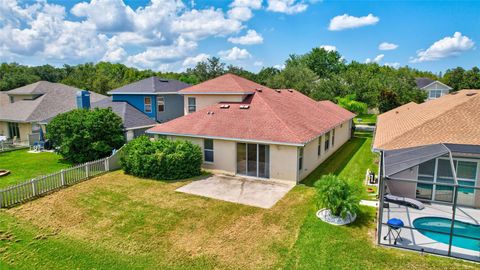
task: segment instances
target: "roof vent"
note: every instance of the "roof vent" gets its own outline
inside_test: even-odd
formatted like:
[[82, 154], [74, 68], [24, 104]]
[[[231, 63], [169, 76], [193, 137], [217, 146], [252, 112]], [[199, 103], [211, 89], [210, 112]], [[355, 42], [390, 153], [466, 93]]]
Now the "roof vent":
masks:
[[231, 106], [227, 104], [223, 104], [225, 105], [221, 105], [220, 108], [223, 109], [227, 109]]
[[160, 82], [168, 82], [168, 80], [166, 79], [159, 79]]
[[281, 90], [280, 89], [276, 89], [274, 90], [278, 93], [281, 93]]
[[262, 92], [264, 90], [261, 88], [256, 88], [255, 90], [258, 92]]
[[213, 111], [209, 111], [208, 110], [207, 115], [213, 115], [215, 113]]
[[240, 105], [240, 109], [249, 109], [250, 107], [250, 105]]
[[458, 92], [457, 92], [453, 92], [449, 94], [454, 95], [458, 94]]
[[477, 94], [478, 93], [471, 92], [473, 93], [467, 93], [466, 96], [473, 96]]
[[288, 89], [288, 92], [292, 93], [294, 91], [292, 89]]

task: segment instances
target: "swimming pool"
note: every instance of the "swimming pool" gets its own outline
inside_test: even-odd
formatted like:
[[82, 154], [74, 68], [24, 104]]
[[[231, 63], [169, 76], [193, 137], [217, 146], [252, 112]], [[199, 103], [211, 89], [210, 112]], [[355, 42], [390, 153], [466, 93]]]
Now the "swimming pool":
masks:
[[[442, 243], [449, 244], [449, 236], [451, 225], [451, 219], [438, 217], [421, 217], [423, 218], [418, 218], [413, 221], [413, 226], [418, 229], [419, 232], [432, 239]], [[477, 225], [456, 220], [454, 223], [454, 235], [452, 245], [458, 247], [476, 251], [480, 251], [480, 240], [468, 238], [471, 237], [480, 238], [480, 225]]]

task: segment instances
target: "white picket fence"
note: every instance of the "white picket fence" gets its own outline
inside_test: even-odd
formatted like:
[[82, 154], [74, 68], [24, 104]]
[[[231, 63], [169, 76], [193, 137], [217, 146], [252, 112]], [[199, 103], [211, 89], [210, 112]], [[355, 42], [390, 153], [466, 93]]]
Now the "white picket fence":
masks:
[[116, 170], [120, 168], [120, 159], [123, 151], [121, 149], [110, 156], [102, 159], [74, 166], [70, 168], [64, 169], [58, 172], [38, 177], [28, 181], [0, 190], [0, 208], [10, 207], [59, 189], [65, 187], [78, 183], [106, 172]]

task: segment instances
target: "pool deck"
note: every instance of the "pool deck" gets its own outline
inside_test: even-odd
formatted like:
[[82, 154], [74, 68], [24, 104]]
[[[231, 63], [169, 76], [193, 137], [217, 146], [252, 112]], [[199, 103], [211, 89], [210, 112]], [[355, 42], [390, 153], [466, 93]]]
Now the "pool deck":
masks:
[[[436, 204], [426, 204], [424, 210], [419, 210], [402, 206], [396, 204], [390, 203], [388, 208], [384, 208], [383, 213], [383, 223], [386, 223], [389, 218], [398, 218], [402, 220], [406, 227], [413, 227], [413, 221], [418, 218], [423, 217], [437, 217], [452, 218], [452, 207], [448, 205]], [[403, 240], [398, 240], [396, 246], [415, 250], [429, 252], [444, 255], [448, 255], [448, 244], [441, 243], [426, 236], [414, 229], [403, 228], [400, 234]], [[479, 225], [480, 223], [480, 209], [476, 209], [463, 207], [458, 207], [456, 213], [456, 220], [462, 221]], [[475, 251], [452, 246], [452, 256], [476, 261], [480, 261], [480, 249]], [[393, 238], [384, 240], [384, 236], [388, 233], [388, 226], [383, 225], [381, 230], [381, 244], [394, 246]]]

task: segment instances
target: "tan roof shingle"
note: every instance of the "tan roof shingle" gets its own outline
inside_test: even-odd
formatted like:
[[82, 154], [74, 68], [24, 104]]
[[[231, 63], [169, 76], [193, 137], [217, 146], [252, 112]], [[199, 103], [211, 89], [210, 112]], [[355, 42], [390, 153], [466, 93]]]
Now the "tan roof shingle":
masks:
[[378, 116], [375, 138], [373, 148], [383, 150], [388, 150], [442, 143], [465, 144], [480, 145], [480, 90], [462, 90], [434, 100], [431, 100], [421, 104], [417, 104], [412, 102], [382, 114]]

